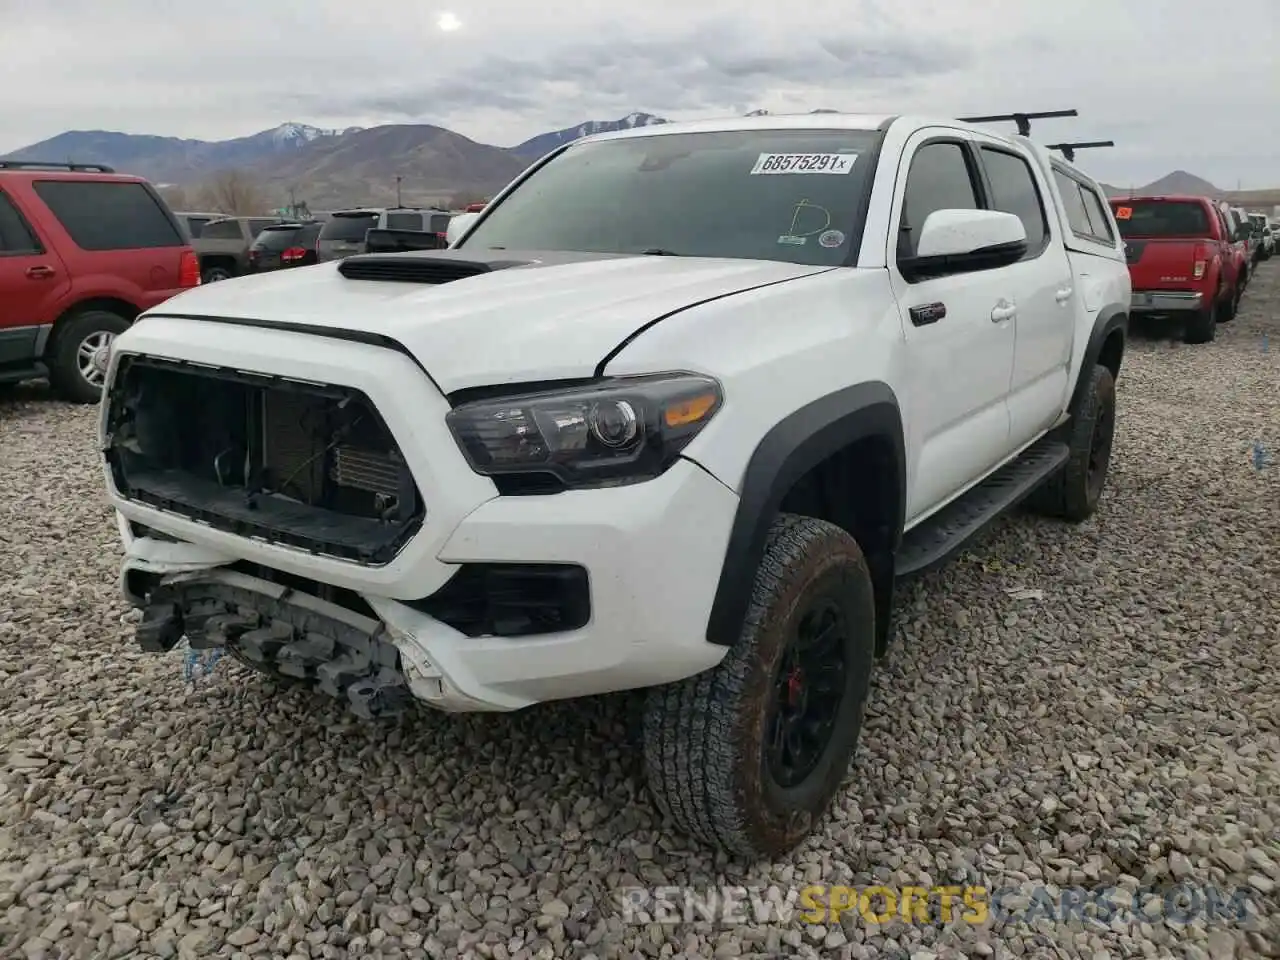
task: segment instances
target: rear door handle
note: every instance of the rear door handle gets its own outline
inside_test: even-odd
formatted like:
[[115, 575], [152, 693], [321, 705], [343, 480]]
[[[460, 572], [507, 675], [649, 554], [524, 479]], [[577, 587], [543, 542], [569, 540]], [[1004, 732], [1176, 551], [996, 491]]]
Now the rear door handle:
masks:
[[25, 275], [30, 279], [47, 279], [53, 277], [55, 272], [52, 268], [44, 265], [38, 265], [27, 268]]
[[1067, 286], [1056, 291], [1055, 298], [1058, 303], [1066, 303], [1072, 296], [1074, 292], [1072, 286]]
[[1015, 304], [1002, 299], [991, 311], [991, 320], [994, 322], [1001, 322], [1012, 318], [1016, 315], [1017, 309]]

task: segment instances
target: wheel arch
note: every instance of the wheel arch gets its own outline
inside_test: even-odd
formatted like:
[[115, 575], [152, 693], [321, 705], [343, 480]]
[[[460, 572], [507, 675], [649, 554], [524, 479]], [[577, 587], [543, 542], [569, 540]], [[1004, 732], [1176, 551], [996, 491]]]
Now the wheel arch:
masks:
[[739, 503], [708, 622], [706, 639], [713, 644], [732, 647], [739, 638], [770, 526], [780, 512], [797, 512], [836, 523], [857, 539], [870, 567], [876, 590], [878, 648], [885, 648], [889, 632], [894, 557], [902, 538], [906, 497], [906, 460], [902, 416], [896, 395], [888, 384], [876, 381], [844, 388], [801, 407], [776, 424], [756, 446], [744, 472]]
[[1069, 409], [1073, 415], [1079, 408], [1089, 381], [1090, 373], [1095, 365], [1100, 363], [1109, 369], [1114, 377], [1118, 379], [1126, 345], [1129, 319], [1126, 307], [1119, 304], [1110, 304], [1103, 307], [1098, 313], [1086, 347], [1071, 398]]
[[54, 322], [52, 332], [45, 346], [45, 357], [50, 356], [55, 349], [60, 335], [69, 320], [86, 312], [98, 310], [117, 314], [131, 324], [141, 312], [140, 308], [118, 297], [106, 296], [98, 296], [78, 301], [65, 309]]

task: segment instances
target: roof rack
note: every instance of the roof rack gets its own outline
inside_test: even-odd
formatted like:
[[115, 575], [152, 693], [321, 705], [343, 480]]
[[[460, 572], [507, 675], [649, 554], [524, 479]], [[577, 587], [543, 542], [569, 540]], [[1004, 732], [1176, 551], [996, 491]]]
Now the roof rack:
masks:
[[17, 170], [29, 169], [34, 170], [64, 170], [78, 172], [116, 173], [113, 167], [101, 164], [48, 161], [0, 160], [0, 169]]
[[1076, 149], [1081, 149], [1115, 147], [1115, 143], [1111, 140], [1104, 141], [1086, 141], [1057, 143], [1045, 145], [1047, 149], [1060, 151], [1069, 162], [1074, 162]]
[[1012, 121], [1016, 123], [1018, 132], [1021, 136], [1030, 137], [1030, 120], [1035, 119], [1078, 117], [1078, 112], [1074, 108], [1069, 110], [1034, 112], [1022, 112], [999, 115], [978, 116], [957, 118], [962, 122], [973, 123], [985, 123], [1005, 121]]

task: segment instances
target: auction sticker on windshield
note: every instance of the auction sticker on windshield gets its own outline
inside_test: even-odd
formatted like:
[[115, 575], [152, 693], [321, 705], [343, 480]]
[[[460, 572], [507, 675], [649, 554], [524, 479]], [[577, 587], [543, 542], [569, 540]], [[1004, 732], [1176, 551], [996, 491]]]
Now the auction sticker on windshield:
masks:
[[761, 153], [750, 173], [751, 175], [772, 174], [846, 174], [852, 171], [857, 158], [857, 154], [809, 153]]

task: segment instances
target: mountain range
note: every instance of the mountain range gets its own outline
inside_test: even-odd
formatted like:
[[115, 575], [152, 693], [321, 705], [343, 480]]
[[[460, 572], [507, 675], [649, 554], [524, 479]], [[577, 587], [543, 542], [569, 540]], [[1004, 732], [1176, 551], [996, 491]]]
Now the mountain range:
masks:
[[[665, 118], [638, 111], [616, 120], [593, 120], [535, 136], [510, 148], [481, 143], [444, 128], [420, 123], [327, 129], [291, 122], [252, 135], [219, 142], [103, 131], [69, 131], [7, 154], [0, 159], [104, 163], [120, 171], [139, 174], [168, 189], [197, 187], [224, 171], [237, 171], [249, 178], [269, 205], [281, 204], [292, 195], [317, 210], [360, 204], [389, 204], [396, 201], [398, 177], [403, 203], [426, 204], [464, 195], [480, 198], [496, 191], [536, 159], [560, 145], [586, 135], [665, 123]], [[1124, 196], [1131, 192], [1200, 194], [1253, 204], [1280, 203], [1280, 191], [1229, 192], [1184, 171], [1176, 171], [1152, 183], [1134, 187], [1103, 185], [1111, 196]], [[755, 110], [749, 116], [765, 115], [767, 111]]]

